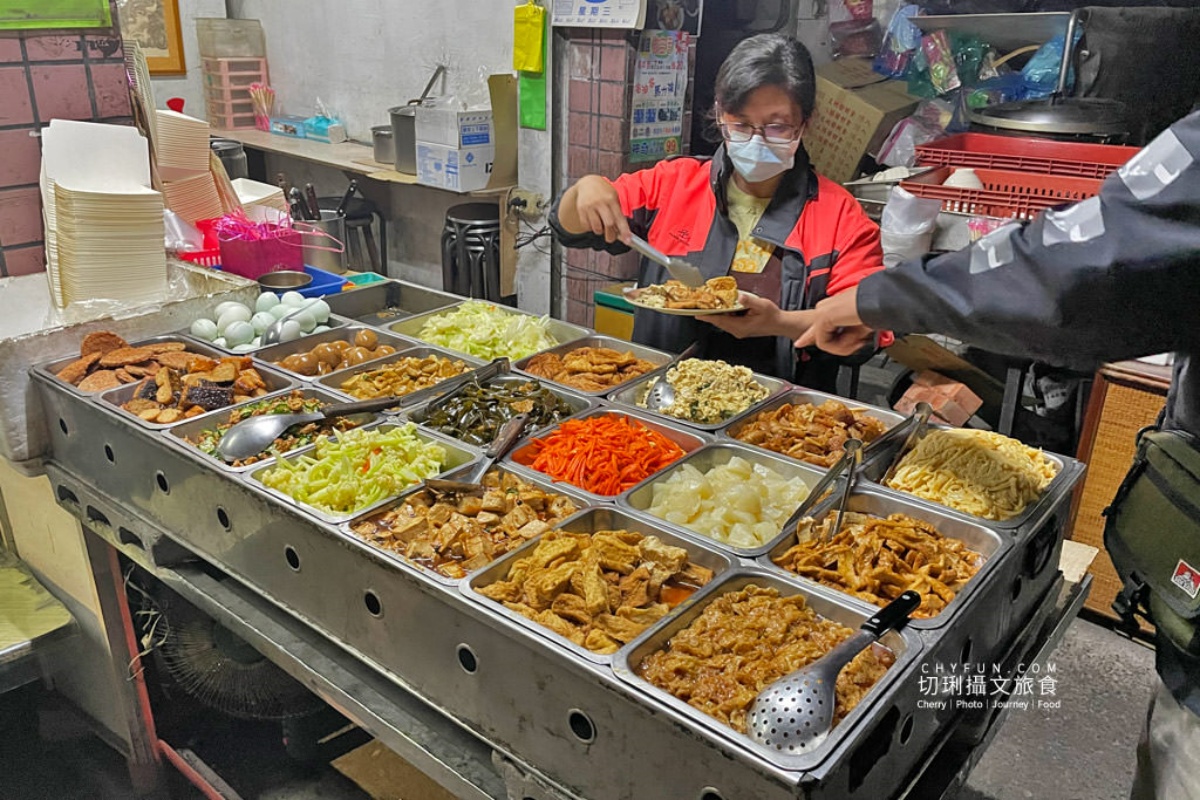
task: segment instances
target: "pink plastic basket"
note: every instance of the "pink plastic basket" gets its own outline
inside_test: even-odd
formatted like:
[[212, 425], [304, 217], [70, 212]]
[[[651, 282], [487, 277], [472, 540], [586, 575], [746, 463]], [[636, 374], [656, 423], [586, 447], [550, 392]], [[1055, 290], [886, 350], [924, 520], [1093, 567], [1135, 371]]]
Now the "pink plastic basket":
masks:
[[287, 230], [275, 238], [252, 240], [220, 240], [221, 265], [224, 271], [252, 279], [257, 279], [266, 273], [283, 270], [302, 271], [304, 266], [301, 236], [298, 231]]

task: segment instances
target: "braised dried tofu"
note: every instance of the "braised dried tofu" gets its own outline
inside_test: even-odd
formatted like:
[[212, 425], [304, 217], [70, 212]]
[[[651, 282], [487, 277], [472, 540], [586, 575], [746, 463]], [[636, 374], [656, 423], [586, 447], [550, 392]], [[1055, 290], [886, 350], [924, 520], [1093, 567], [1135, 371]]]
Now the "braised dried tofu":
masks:
[[481, 594], [546, 627], [579, 646], [599, 654], [611, 654], [665, 616], [670, 610], [712, 579], [712, 571], [689, 560], [687, 550], [667, 544], [655, 536], [624, 530], [598, 531], [592, 534], [553, 530], [544, 535], [528, 556], [513, 561], [505, 579], [476, 589]]

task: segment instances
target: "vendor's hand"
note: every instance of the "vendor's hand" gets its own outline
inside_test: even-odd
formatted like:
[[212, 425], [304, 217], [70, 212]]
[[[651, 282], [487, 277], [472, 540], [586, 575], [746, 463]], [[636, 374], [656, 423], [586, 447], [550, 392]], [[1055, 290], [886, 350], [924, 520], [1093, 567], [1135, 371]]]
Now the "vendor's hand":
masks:
[[559, 210], [559, 221], [567, 231], [574, 233], [582, 233], [589, 231], [604, 238], [609, 243], [619, 240], [628, 244], [631, 237], [628, 221], [624, 214], [616, 188], [606, 179], [597, 175], [587, 175], [582, 178], [564, 194]]
[[820, 349], [835, 355], [850, 356], [872, 342], [876, 332], [862, 323], [857, 312], [857, 288], [853, 287], [819, 302], [815, 308], [815, 318], [808, 330], [796, 340], [795, 345], [797, 349], [815, 345]]
[[783, 330], [783, 312], [775, 303], [767, 299], [742, 291], [739, 296], [740, 302], [747, 310], [734, 314], [715, 314], [698, 316], [698, 319], [705, 321], [738, 338], [787, 335]]

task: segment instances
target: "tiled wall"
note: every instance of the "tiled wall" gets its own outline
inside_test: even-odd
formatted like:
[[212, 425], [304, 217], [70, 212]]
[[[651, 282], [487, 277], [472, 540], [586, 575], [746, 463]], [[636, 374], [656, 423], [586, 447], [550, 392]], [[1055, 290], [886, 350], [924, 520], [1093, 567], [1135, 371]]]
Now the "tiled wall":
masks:
[[[570, 78], [566, 94], [568, 133], [566, 159], [568, 186], [587, 173], [614, 178], [623, 172], [652, 166], [648, 164], [629, 164], [629, 145], [630, 93], [635, 66], [638, 32], [572, 29], [567, 46]], [[638, 259], [633, 253], [618, 257], [590, 250], [566, 249], [564, 255], [567, 290], [567, 319], [572, 322], [591, 326], [593, 317], [593, 294], [596, 289], [611, 283], [636, 278]], [[692, 126], [689, 115], [684, 121], [685, 136]], [[691, 83], [685, 109], [690, 116]], [[694, 42], [690, 60], [694, 63]]]
[[40, 150], [37, 132], [53, 118], [129, 123], [131, 113], [120, 37], [112, 31], [90, 32], [83, 36], [76, 32], [13, 35], [0, 38], [0, 277], [34, 273], [44, 270], [43, 235], [39, 194]]

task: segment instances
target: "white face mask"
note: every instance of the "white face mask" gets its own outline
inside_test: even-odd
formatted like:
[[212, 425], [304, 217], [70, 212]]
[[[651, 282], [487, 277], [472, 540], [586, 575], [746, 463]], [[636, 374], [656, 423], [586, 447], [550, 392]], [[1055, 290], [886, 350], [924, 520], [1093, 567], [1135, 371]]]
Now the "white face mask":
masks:
[[791, 169], [794, 164], [794, 157], [799, 145], [799, 140], [780, 144], [766, 142], [761, 134], [756, 134], [747, 142], [725, 142], [726, 150], [736, 171], [746, 182], [755, 183], [771, 179]]

